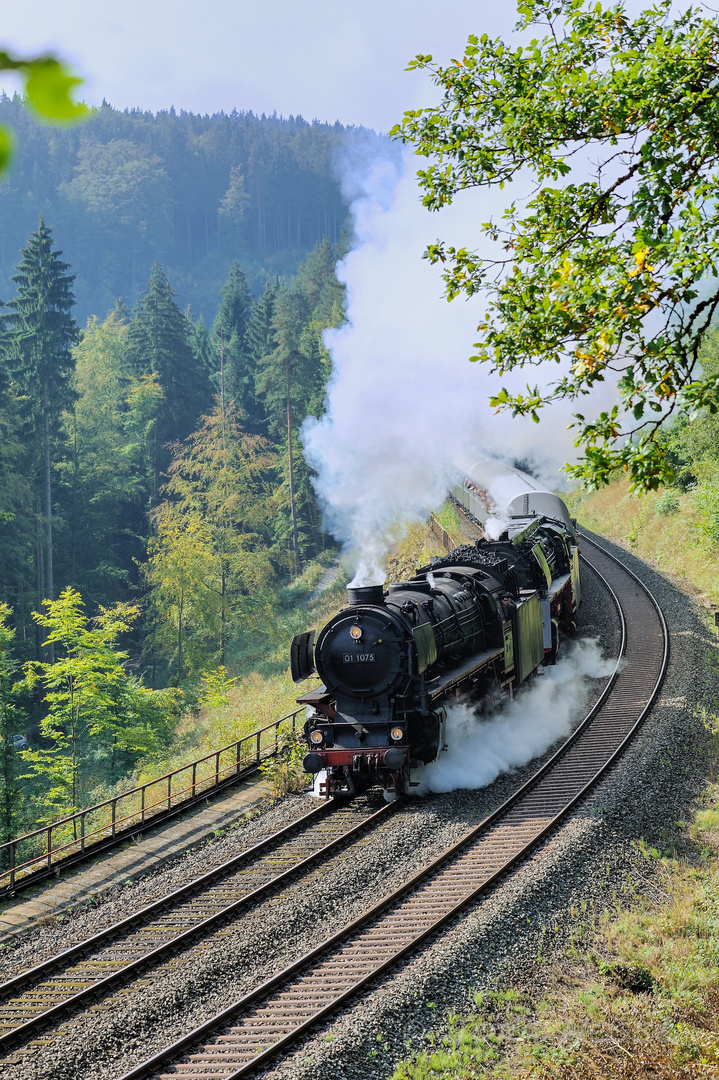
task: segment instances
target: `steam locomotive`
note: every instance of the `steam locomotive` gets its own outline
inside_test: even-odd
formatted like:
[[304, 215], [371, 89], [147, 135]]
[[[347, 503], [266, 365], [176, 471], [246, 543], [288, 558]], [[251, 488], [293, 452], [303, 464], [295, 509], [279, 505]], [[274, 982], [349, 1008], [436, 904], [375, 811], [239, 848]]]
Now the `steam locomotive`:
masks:
[[321, 794], [346, 796], [379, 782], [389, 797], [404, 794], [411, 785], [411, 769], [433, 761], [444, 745], [445, 705], [456, 697], [470, 697], [478, 714], [492, 710], [544, 664], [555, 662], [562, 636], [573, 629], [580, 596], [578, 544], [573, 522], [563, 501], [553, 493], [540, 488], [530, 476], [495, 462], [482, 462], [451, 493], [468, 515], [485, 524], [498, 504], [505, 514], [496, 540], [481, 539], [431, 561], [410, 580], [396, 584], [348, 588], [348, 605], [333, 617], [314, 640], [314, 632], [296, 635], [291, 646], [292, 677], [298, 683], [316, 672], [323, 684], [297, 699], [313, 710], [304, 727], [308, 750], [303, 762], [307, 773], [322, 773]]

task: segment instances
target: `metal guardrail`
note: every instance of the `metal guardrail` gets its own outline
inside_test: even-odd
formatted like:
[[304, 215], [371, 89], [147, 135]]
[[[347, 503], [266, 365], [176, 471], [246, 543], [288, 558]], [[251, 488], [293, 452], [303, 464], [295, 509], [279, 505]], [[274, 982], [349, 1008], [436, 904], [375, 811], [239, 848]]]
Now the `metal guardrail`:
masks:
[[134, 788], [0, 845], [0, 897], [12, 892], [21, 884], [25, 885], [117, 842], [138, 833], [258, 769], [262, 762], [277, 752], [280, 726], [290, 721], [293, 733], [297, 727], [297, 717], [306, 712], [303, 707], [220, 749]]
[[448, 553], [451, 552], [461, 544], [445, 530], [434, 514], [430, 514], [429, 525], [432, 532]]

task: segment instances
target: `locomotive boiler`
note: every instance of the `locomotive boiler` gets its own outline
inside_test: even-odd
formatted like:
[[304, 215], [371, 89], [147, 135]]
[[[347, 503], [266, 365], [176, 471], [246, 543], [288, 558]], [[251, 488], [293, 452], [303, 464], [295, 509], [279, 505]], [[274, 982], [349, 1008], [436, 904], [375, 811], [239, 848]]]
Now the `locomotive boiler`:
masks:
[[521, 473], [491, 462], [474, 467], [461, 489], [478, 500], [470, 514], [486, 521], [492, 501], [490, 481], [512, 497], [503, 501], [507, 515], [498, 538], [463, 546], [421, 568], [411, 580], [395, 584], [348, 588], [348, 604], [321, 629], [315, 644], [313, 632], [295, 636], [291, 649], [292, 676], [298, 682], [317, 672], [322, 684], [297, 699], [312, 709], [304, 727], [308, 751], [303, 762], [308, 773], [323, 773], [322, 793], [345, 796], [378, 782], [390, 795], [404, 793], [412, 784], [411, 769], [433, 761], [444, 746], [445, 705], [459, 696], [471, 699], [478, 715], [494, 708], [545, 663], [554, 663], [563, 634], [572, 631], [580, 593], [577, 538], [564, 502]]

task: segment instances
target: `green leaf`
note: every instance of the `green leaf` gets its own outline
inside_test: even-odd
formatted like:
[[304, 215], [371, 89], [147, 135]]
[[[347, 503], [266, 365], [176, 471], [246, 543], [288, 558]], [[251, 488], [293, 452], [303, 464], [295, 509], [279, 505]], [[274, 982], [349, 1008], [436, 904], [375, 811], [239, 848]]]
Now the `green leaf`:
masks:
[[85, 103], [75, 103], [70, 96], [72, 89], [82, 83], [81, 79], [70, 74], [67, 68], [56, 59], [48, 57], [31, 61], [28, 66], [29, 72], [26, 84], [26, 92], [29, 101], [38, 113], [45, 117], [56, 120], [77, 120], [89, 113]]
[[14, 142], [10, 130], [4, 126], [0, 126], [0, 172], [6, 169], [12, 158], [14, 150]]

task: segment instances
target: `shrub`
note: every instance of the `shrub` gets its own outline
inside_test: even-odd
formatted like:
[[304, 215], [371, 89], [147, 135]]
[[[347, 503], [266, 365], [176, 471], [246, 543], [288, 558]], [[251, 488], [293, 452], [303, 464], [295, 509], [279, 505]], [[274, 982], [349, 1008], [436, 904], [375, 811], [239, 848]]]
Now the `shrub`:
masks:
[[659, 513], [665, 515], [670, 515], [678, 512], [680, 506], [680, 502], [678, 493], [671, 489], [666, 489], [656, 503], [656, 508]]

